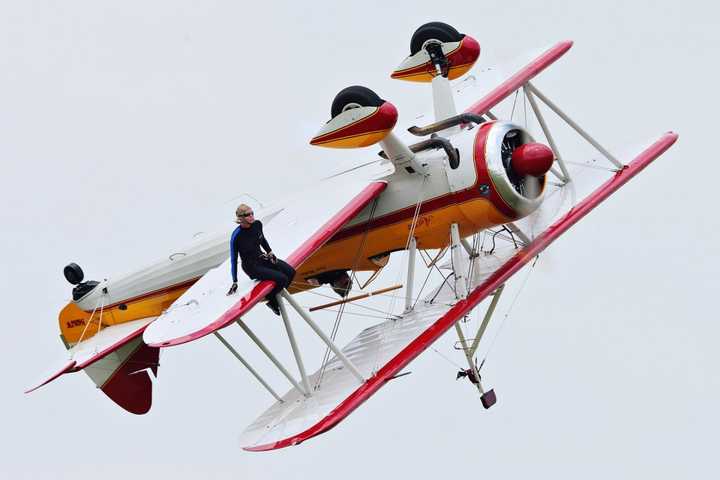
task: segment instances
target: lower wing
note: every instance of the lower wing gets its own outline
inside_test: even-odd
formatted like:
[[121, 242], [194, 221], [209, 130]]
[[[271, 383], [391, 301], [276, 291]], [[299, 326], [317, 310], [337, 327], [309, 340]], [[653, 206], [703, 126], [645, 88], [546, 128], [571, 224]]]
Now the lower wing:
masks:
[[534, 226], [529, 228], [531, 241], [520, 249], [510, 243], [474, 260], [472, 289], [466, 299], [456, 300], [453, 289], [446, 281], [422, 302], [418, 302], [413, 310], [397, 319], [387, 321], [364, 330], [342, 350], [366, 380], [361, 385], [336, 356], [323, 368], [308, 378], [316, 387], [308, 398], [295, 388], [289, 391], [250, 425], [241, 436], [241, 443], [246, 450], [253, 451], [271, 450], [298, 444], [334, 427], [390, 380], [457, 322], [568, 229], [670, 147], [678, 139], [676, 134], [668, 133], [635, 156], [624, 168], [616, 172], [604, 172], [610, 177], [603, 183], [596, 182], [581, 202], [567, 201], [555, 211], [556, 205], [549, 206], [553, 211], [544, 219], [533, 218]]

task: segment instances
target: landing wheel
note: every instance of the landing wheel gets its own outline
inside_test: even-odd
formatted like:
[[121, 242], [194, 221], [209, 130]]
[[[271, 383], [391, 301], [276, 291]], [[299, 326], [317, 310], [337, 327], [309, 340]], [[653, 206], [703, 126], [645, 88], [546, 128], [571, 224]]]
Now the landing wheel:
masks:
[[322, 285], [329, 284], [332, 288], [341, 298], [345, 298], [351, 291], [353, 284], [352, 279], [346, 270], [336, 270], [323, 273], [312, 278]]
[[63, 272], [65, 277], [68, 282], [74, 285], [80, 284], [84, 280], [84, 275], [83, 271], [80, 266], [75, 263], [71, 263], [64, 267]]
[[352, 289], [353, 283], [351, 278], [348, 274], [344, 272], [344, 274], [331, 283], [332, 289], [342, 298], [346, 298]]
[[447, 24], [440, 22], [430, 22], [419, 27], [414, 33], [411, 39], [410, 46], [411, 55], [418, 53], [421, 49], [425, 47], [427, 43], [433, 40], [437, 42], [457, 42], [463, 39], [464, 35], [459, 33], [455, 28]]
[[336, 96], [332, 103], [331, 110], [331, 119], [344, 111], [352, 108], [367, 107], [380, 107], [385, 102], [377, 94], [368, 88], [361, 86], [350, 86], [340, 91]]

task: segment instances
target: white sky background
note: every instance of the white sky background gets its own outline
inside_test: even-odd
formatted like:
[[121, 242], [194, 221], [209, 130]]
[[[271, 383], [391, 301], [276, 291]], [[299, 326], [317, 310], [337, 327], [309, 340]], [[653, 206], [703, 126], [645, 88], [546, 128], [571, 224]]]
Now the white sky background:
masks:
[[[0, 111], [2, 298], [5, 306], [0, 448], [0, 473], [15, 478], [107, 478], [142, 477], [285, 478], [302, 475], [316, 478], [455, 477], [471, 474], [497, 477], [613, 478], [716, 478], [718, 471], [717, 448], [720, 390], [717, 347], [718, 232], [715, 208], [720, 171], [716, 152], [718, 15], [707, 2], [596, 2], [592, 6], [571, 2], [385, 2], [256, 4], [251, 7], [234, 2], [5, 2], [0, 3]], [[536, 84], [608, 146], [624, 145], [673, 129], [681, 134], [678, 144], [546, 251], [502, 330], [483, 372], [500, 397], [498, 405], [486, 413], [468, 383], [454, 381], [455, 368], [429, 350], [408, 368], [414, 373], [390, 384], [331, 432], [297, 447], [261, 455], [240, 451], [236, 435], [270, 403], [270, 398], [212, 338], [164, 352], [151, 413], [138, 417], [125, 413], [102, 395], [82, 373], [68, 376], [27, 397], [21, 393], [64, 353], [58, 338], [57, 313], [71, 292], [60, 271], [68, 261], [78, 261], [90, 279], [132, 269], [185, 243], [193, 233], [232, 215], [237, 194], [248, 191], [263, 200], [375, 155], [377, 147], [354, 153], [312, 149], [306, 143], [327, 119], [333, 95], [348, 84], [366, 84], [399, 107], [403, 128], [417, 111], [430, 108], [430, 88], [391, 80], [388, 73], [406, 56], [413, 29], [429, 20], [444, 20], [481, 41], [482, 65], [563, 39], [574, 39], [575, 47]], [[448, 334], [436, 347], [461, 363]], [[509, 295], [499, 309], [504, 314], [511, 304]], [[264, 312], [256, 322], [273, 321]]]

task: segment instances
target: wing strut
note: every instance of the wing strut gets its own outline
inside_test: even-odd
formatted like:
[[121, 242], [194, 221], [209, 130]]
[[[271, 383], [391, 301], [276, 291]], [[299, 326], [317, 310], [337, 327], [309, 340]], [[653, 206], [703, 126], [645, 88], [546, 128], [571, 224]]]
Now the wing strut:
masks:
[[565, 183], [569, 182], [571, 179], [570, 175], [563, 159], [561, 156], [556, 143], [549, 129], [533, 95], [529, 91], [529, 81], [523, 88], [525, 96], [528, 100], [545, 136], [554, 154], [562, 173], [558, 173], [553, 167], [550, 171], [561, 181]]
[[520, 239], [524, 246], [530, 244], [531, 240], [514, 222], [510, 222], [505, 225], [511, 233], [511, 234], [516, 235]]
[[[281, 315], [286, 329], [288, 337], [301, 377], [302, 386], [279, 361], [266, 346], [240, 318], [236, 322], [250, 338], [290, 382], [303, 396], [308, 397], [312, 396], [312, 391], [302, 358], [283, 298], [289, 303], [308, 324], [322, 340], [337, 356], [347, 369], [362, 384], [365, 380], [356, 367], [325, 334], [287, 291], [281, 291], [282, 298], [277, 298]], [[276, 392], [219, 332], [215, 331], [214, 334], [223, 345], [238, 359], [275, 399], [281, 403], [285, 402]]]
[[413, 291], [415, 268], [417, 245], [416, 238], [412, 234], [409, 241], [409, 250], [407, 276], [406, 285], [405, 308], [405, 312], [412, 310], [413, 302]]
[[467, 297], [469, 290], [468, 291], [466, 261], [462, 254], [463, 247], [459, 231], [458, 223], [453, 223], [451, 226], [451, 230], [450, 234], [451, 238], [451, 256], [454, 273], [456, 298], [463, 299]]
[[[487, 409], [496, 403], [496, 397], [493, 389], [487, 391], [483, 389], [478, 367], [473, 360], [474, 353], [488, 323], [500, 295], [496, 295], [473, 342], [473, 347], [469, 346], [459, 321], [455, 322], [455, 329], [468, 364], [469, 368], [461, 373], [468, 376], [479, 392], [483, 406]], [[475, 287], [467, 282], [471, 282], [472, 274], [466, 279], [466, 271], [465, 258], [462, 254], [463, 247], [472, 263], [477, 255], [465, 239], [460, 236], [458, 225], [453, 223], [450, 230], [452, 263], [456, 285], [456, 296], [463, 299], [467, 297], [468, 290]]]
[[472, 344], [468, 352], [471, 357], [474, 357], [484, 333], [494, 312], [505, 287], [504, 283], [492, 294], [493, 298], [488, 308], [481, 324], [476, 334]]
[[315, 332], [322, 340], [333, 352], [343, 364], [361, 384], [365, 382], [365, 380], [358, 370], [341, 351], [330, 338], [328, 338], [322, 330], [313, 321], [310, 316], [285, 289], [280, 294], [295, 310]]
[[303, 385], [306, 391], [306, 396], [311, 395], [312, 390], [310, 386], [300, 351], [299, 350], [287, 312], [285, 305], [282, 299], [278, 299], [278, 304], [291, 346], [301, 377]]
[[237, 323], [251, 339], [265, 354], [297, 390], [301, 392], [305, 396], [309, 395], [310, 391], [303, 388], [300, 385], [289, 372], [277, 359], [264, 344], [252, 331], [241, 319], [237, 319]]
[[460, 242], [463, 247], [471, 260], [477, 256], [477, 254], [474, 250], [473, 248], [465, 238], [461, 237]]
[[274, 398], [280, 402], [284, 402], [282, 399], [256, 371], [225, 339], [219, 332], [215, 331], [214, 334], [223, 345], [233, 354], [268, 391]]
[[[493, 294], [493, 298], [489, 306], [474, 338], [466, 338], [459, 321], [455, 323], [455, 329], [458, 336], [460, 347], [465, 356], [469, 366], [468, 370], [462, 371], [458, 374], [458, 379], [461, 376], [468, 376], [480, 393], [481, 401], [485, 409], [488, 409], [496, 403], [496, 396], [493, 389], [485, 391], [482, 386], [481, 378], [479, 370], [484, 362], [484, 359], [479, 368], [474, 360], [480, 342], [484, 334], [497, 305], [505, 286], [503, 283]], [[468, 346], [468, 340], [472, 340], [472, 344]]]
[[[525, 93], [528, 98], [535, 113], [539, 121], [542, 117], [539, 114], [539, 110], [533, 96], [537, 96], [540, 100], [552, 110], [561, 118], [583, 138], [599, 151], [604, 157], [620, 170], [626, 167], [575, 122], [556, 105], [543, 94], [529, 81], [523, 85]], [[569, 179], [568, 175], [563, 162], [559, 161], [561, 167], [565, 176]], [[542, 129], [547, 136], [546, 124]], [[549, 136], [547, 141], [553, 143]], [[554, 147], [553, 149], [557, 157], [557, 152]], [[545, 123], [541, 121], [541, 126]]]

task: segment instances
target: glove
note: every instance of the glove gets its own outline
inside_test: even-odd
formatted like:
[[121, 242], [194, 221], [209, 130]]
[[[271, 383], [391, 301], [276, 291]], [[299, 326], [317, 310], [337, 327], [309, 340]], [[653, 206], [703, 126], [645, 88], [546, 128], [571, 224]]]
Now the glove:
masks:
[[272, 263], [275, 264], [277, 263], [277, 259], [274, 253], [273, 252], [269, 252], [267, 255], [267, 259]]
[[230, 288], [227, 294], [227, 296], [233, 295], [237, 290], [237, 283], [234, 282]]

